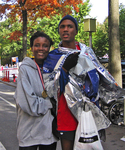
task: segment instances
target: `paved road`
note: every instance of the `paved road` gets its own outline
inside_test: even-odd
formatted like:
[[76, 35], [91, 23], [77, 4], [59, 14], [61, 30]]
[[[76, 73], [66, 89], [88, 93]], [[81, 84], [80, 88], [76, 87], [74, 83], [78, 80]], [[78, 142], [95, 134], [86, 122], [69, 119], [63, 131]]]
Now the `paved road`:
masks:
[[[11, 87], [7, 85], [0, 82], [0, 140], [1, 144], [0, 145], [2, 144], [5, 148], [7, 150], [18, 150], [18, 142], [16, 136], [16, 112], [15, 103], [13, 97], [15, 89], [15, 88], [11, 86]], [[0, 150], [4, 150], [2, 147]]]
[[[16, 84], [14, 83], [9, 83], [13, 85], [11, 87], [7, 85], [8, 83], [5, 84], [4, 84], [0, 82], [0, 150], [18, 150], [18, 142], [16, 136], [16, 114], [15, 103], [13, 99], [13, 95], [15, 90]], [[106, 130], [106, 142], [102, 142], [102, 143], [104, 150], [125, 150], [125, 142], [121, 140], [120, 140], [124, 135], [125, 137], [125, 126], [120, 126], [112, 125], [107, 129]], [[61, 150], [60, 142], [58, 142], [57, 146], [57, 150]], [[5, 148], [5, 149], [2, 148], [1, 143], [2, 143]]]
[[104, 148], [104, 150], [125, 150], [125, 142], [119, 139], [121, 139], [124, 135], [125, 137], [125, 126], [122, 126], [112, 125], [107, 129], [106, 130], [106, 142], [102, 143], [102, 144]]

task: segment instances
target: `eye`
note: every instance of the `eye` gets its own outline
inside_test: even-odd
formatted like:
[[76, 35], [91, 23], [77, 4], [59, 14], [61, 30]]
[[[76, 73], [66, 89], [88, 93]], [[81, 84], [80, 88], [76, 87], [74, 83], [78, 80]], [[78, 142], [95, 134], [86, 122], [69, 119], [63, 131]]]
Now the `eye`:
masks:
[[65, 25], [61, 25], [60, 28], [65, 28]]
[[50, 45], [44, 44], [43, 47], [48, 48], [49, 46]]
[[38, 44], [33, 45], [36, 47], [39, 47], [41, 45], [37, 43]]
[[68, 25], [69, 28], [73, 28], [73, 26], [72, 25]]

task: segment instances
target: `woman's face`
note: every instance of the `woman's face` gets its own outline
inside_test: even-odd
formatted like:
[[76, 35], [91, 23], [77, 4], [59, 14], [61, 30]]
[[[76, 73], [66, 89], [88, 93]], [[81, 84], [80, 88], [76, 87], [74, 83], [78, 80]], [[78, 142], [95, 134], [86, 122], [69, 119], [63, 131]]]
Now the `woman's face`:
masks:
[[33, 42], [32, 51], [34, 55], [34, 60], [35, 58], [36, 63], [41, 64], [43, 64], [44, 59], [46, 58], [49, 52], [50, 48], [50, 44], [49, 40], [44, 37], [40, 37], [36, 38]]

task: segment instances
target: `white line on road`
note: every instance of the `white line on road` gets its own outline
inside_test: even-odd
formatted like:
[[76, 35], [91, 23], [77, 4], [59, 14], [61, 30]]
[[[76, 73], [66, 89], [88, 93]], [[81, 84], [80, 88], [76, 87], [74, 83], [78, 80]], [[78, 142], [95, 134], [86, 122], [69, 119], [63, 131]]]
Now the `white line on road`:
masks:
[[[16, 108], [16, 105], [13, 104], [8, 101], [0, 96], [1, 99], [13, 107]], [[1, 150], [1, 149], [0, 148], [0, 150]]]
[[0, 91], [0, 94], [10, 95], [14, 95], [15, 92], [4, 92]]
[[2, 143], [0, 141], [0, 150], [6, 150]]

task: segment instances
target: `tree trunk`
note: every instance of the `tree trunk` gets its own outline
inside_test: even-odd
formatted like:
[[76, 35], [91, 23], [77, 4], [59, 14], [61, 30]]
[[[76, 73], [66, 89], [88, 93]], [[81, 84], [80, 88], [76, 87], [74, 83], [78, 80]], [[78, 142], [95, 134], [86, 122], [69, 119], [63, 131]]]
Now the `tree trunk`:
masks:
[[120, 48], [119, 35], [119, 0], [109, 0], [109, 22], [108, 20], [109, 26], [109, 67], [109, 71], [119, 85], [120, 86], [122, 87], [122, 79], [121, 62]]
[[27, 11], [26, 10], [22, 10], [23, 22], [23, 48], [20, 59], [21, 59], [21, 62], [25, 56], [26, 58], [27, 50]]

